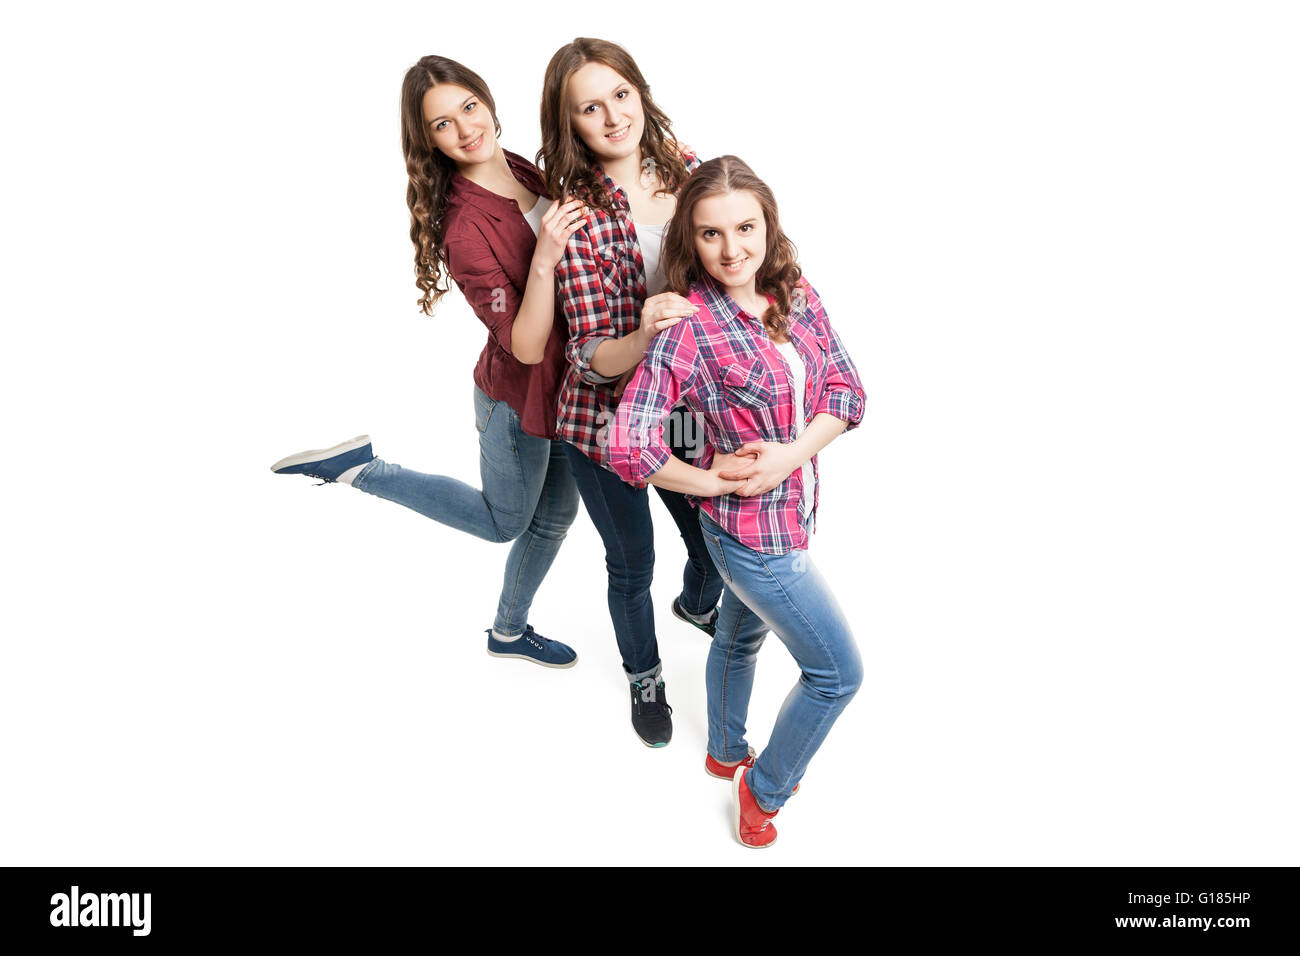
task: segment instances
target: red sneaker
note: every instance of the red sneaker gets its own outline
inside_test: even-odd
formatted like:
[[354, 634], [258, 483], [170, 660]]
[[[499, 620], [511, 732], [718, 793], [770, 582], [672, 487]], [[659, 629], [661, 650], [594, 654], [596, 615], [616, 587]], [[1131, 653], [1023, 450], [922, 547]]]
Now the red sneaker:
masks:
[[705, 768], [707, 773], [712, 776], [723, 779], [734, 779], [735, 773], [740, 767], [751, 768], [756, 758], [756, 752], [750, 747], [746, 758], [736, 765], [730, 765], [722, 764], [706, 752]]
[[733, 816], [737, 838], [743, 845], [753, 848], [766, 848], [777, 840], [777, 831], [771, 822], [778, 812], [766, 813], [760, 807], [750, 791], [745, 779], [748, 768], [742, 766], [733, 778]]
[[[738, 764], [730, 766], [719, 762], [706, 752], [705, 770], [710, 775], [722, 779], [734, 779], [737, 770], [742, 767], [747, 768], [752, 768], [756, 758], [756, 753], [750, 746], [748, 756]], [[797, 794], [800, 785], [796, 784], [792, 791], [792, 795]]]

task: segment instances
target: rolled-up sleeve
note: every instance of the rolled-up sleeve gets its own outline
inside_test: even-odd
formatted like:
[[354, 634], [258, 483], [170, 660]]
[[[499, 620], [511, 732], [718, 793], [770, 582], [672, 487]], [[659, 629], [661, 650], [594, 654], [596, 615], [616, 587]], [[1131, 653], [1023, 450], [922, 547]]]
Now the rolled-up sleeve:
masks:
[[618, 377], [603, 376], [591, 369], [591, 362], [597, 347], [605, 340], [618, 338], [611, 321], [594, 249], [587, 229], [581, 229], [570, 238], [558, 270], [561, 306], [569, 329], [569, 338], [565, 350], [566, 359], [589, 383], [598, 384], [613, 381]]
[[624, 392], [609, 433], [608, 462], [615, 472], [628, 483], [641, 484], [666, 464], [673, 454], [663, 439], [663, 422], [683, 396], [689, 395], [694, 385], [699, 358], [691, 317], [657, 335]]
[[512, 329], [522, 301], [522, 296], [507, 275], [484, 236], [477, 229], [471, 228], [458, 233], [443, 245], [448, 270], [475, 314], [488, 329], [492, 337], [502, 349], [512, 354]]
[[840, 338], [832, 327], [819, 297], [812, 285], [804, 284], [804, 288], [808, 299], [808, 305], [826, 338], [828, 345], [826, 378], [813, 414], [827, 413], [846, 422], [846, 431], [857, 427], [864, 415], [866, 397], [856, 367], [844, 347]]

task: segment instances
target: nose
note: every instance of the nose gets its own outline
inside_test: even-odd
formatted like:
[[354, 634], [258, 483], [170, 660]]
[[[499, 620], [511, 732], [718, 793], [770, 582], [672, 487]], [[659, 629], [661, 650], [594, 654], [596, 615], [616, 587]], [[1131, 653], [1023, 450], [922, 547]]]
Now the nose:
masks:
[[470, 127], [467, 120], [458, 118], [456, 121], [456, 128], [459, 141], [464, 141], [471, 131]]
[[724, 239], [722, 253], [724, 259], [730, 261], [738, 258], [740, 249], [738, 243], [734, 234], [725, 234]]
[[619, 110], [619, 102], [616, 100], [610, 100], [606, 106], [606, 120], [605, 125], [612, 128], [622, 125], [624, 119]]

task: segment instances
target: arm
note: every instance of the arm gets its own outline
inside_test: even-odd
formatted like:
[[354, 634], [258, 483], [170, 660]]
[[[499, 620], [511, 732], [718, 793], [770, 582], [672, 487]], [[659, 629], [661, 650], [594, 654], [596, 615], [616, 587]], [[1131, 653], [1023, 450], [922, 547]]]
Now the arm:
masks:
[[[570, 199], [562, 205], [559, 200], [552, 202], [543, 217], [533, 258], [530, 264], [526, 290], [512, 327], [510, 352], [521, 362], [532, 365], [542, 361], [554, 321], [556, 267], [563, 257], [569, 238], [585, 224], [585, 206], [579, 201]], [[537, 201], [546, 202], [545, 196]]]
[[586, 229], [575, 232], [569, 241], [559, 266], [562, 308], [569, 328], [570, 337], [566, 350], [566, 358], [588, 382], [595, 384], [613, 381], [636, 366], [657, 333], [674, 325], [682, 316], [693, 313], [697, 308], [673, 293], [662, 293], [647, 300], [638, 329], [621, 337], [615, 333], [600, 275], [600, 265], [589, 233]]
[[807, 296], [807, 307], [812, 309], [819, 323], [819, 339], [823, 334], [827, 343], [827, 377], [814, 411], [819, 414], [826, 413], [845, 421], [847, 430], [857, 427], [863, 417], [866, 397], [856, 368], [831, 324], [818, 295], [811, 285], [803, 281], [803, 287]]
[[767, 442], [749, 442], [737, 449], [734, 456], [746, 458], [738, 466], [725, 468], [720, 474], [729, 480], [742, 480], [745, 484], [736, 492], [745, 497], [760, 495], [779, 486], [795, 471], [801, 468], [833, 440], [846, 430], [847, 422], [828, 413], [818, 413], [797, 440], [791, 443]]
[[663, 421], [682, 396], [690, 394], [698, 371], [698, 355], [692, 322], [685, 322], [659, 336], [628, 384], [610, 430], [608, 457], [611, 466], [626, 482], [648, 482], [669, 490], [704, 496], [727, 494], [739, 487], [742, 482], [721, 480], [720, 470], [735, 465], [734, 456], [718, 456], [710, 470], [702, 469], [673, 457], [662, 436]]

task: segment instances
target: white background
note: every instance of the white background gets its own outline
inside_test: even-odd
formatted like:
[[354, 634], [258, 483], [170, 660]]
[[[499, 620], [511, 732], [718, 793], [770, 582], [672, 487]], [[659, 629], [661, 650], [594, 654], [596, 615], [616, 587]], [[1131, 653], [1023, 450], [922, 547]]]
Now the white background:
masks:
[[[1287, 3], [810, 3], [624, 5], [274, 4], [25, 6], [8, 11], [3, 39], [4, 645], [0, 695], [0, 863], [44, 865], [301, 863], [1074, 864], [1297, 864], [1297, 550], [1298, 30]], [[551, 671], [483, 652], [506, 552], [352, 489], [270, 474], [277, 458], [368, 432], [385, 460], [476, 481], [470, 374], [485, 335], [456, 292], [431, 320], [417, 314], [397, 112], [401, 76], [418, 57], [436, 51], [478, 70], [495, 93], [506, 147], [533, 156], [542, 73], [553, 51], [579, 34], [615, 40], [631, 50], [680, 137], [704, 155], [739, 154], [775, 189], [785, 225], [867, 385], [866, 421], [823, 454], [823, 511], [812, 553], [854, 622], [868, 676], [785, 810], [771, 853], [748, 853], [728, 834], [729, 787], [703, 774], [705, 638], [668, 615], [683, 549], [659, 504], [656, 604], [676, 737], [660, 752], [636, 741], [605, 601], [604, 554], [583, 512], [534, 606], [533, 624], [579, 650], [578, 667]], [[775, 638], [761, 656], [750, 727], [760, 748], [797, 669]]]

